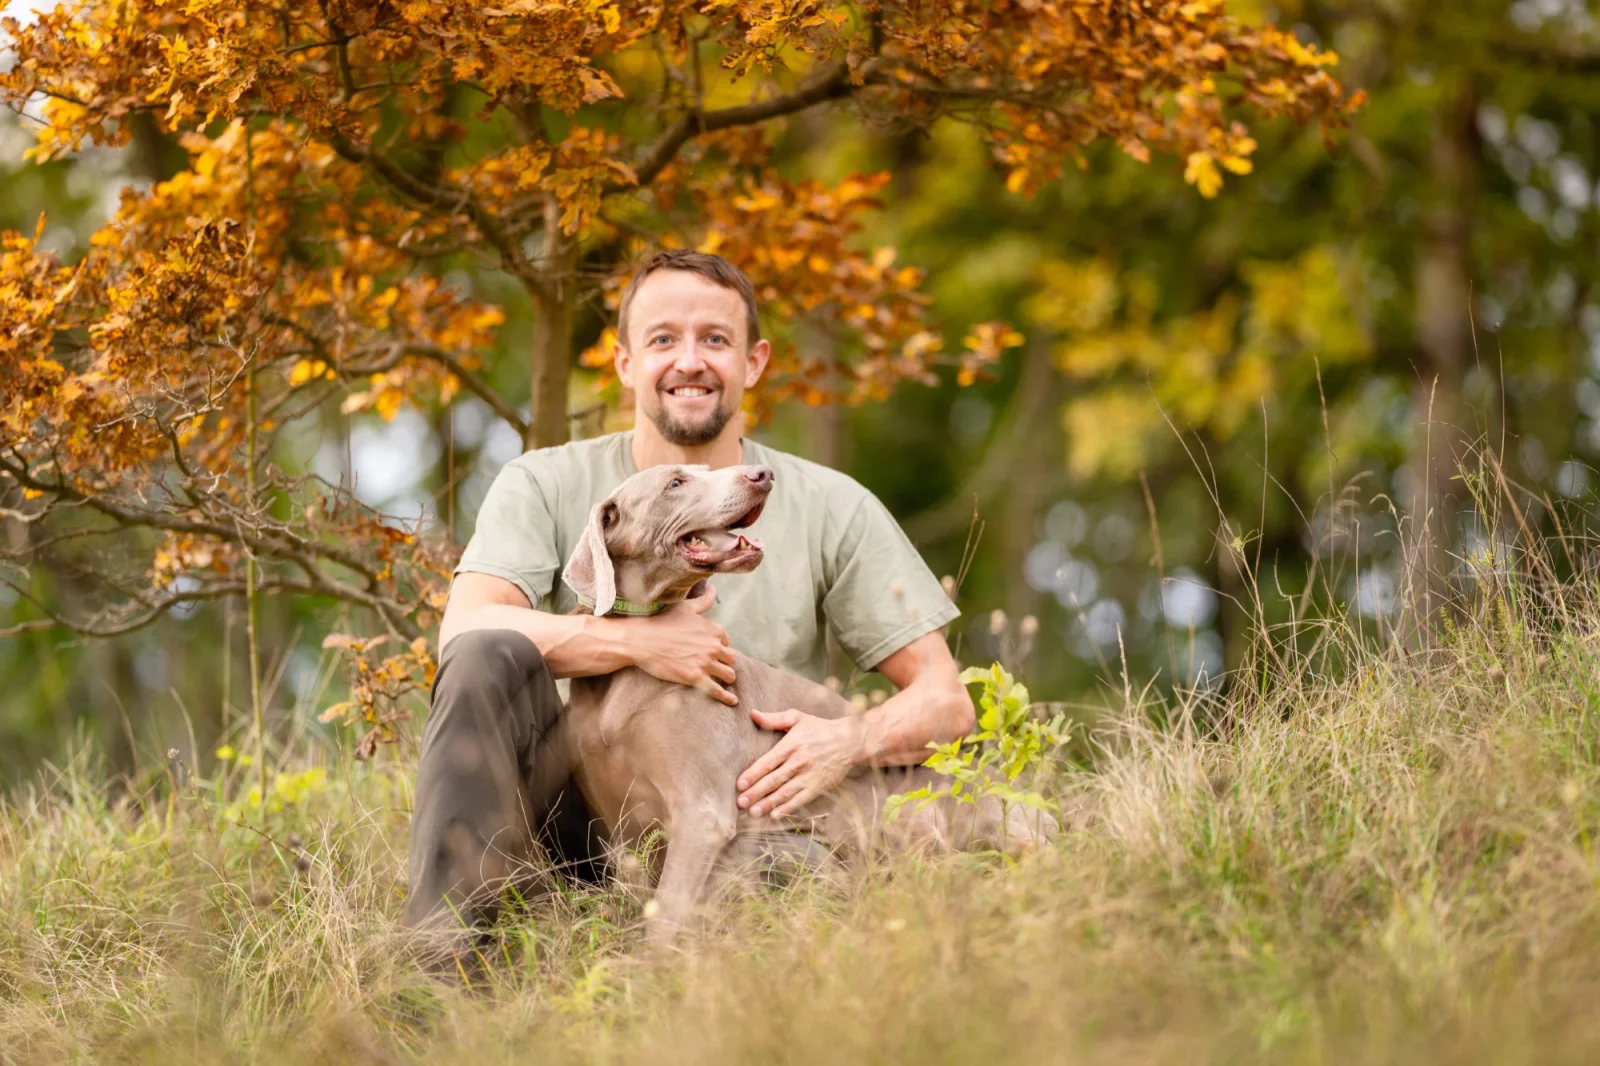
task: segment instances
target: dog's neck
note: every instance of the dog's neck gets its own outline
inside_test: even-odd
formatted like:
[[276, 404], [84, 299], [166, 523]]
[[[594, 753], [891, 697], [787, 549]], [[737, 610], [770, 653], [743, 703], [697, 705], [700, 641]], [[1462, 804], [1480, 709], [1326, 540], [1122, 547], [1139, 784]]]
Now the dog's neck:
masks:
[[[660, 601], [637, 603], [617, 596], [613, 601], [611, 609], [607, 612], [608, 616], [639, 617], [650, 617], [666, 609], [667, 604]], [[579, 595], [579, 612], [593, 614], [595, 605], [592, 599], [586, 596]]]
[[[665, 571], [645, 561], [634, 559], [618, 559], [613, 557], [617, 596], [611, 615], [646, 616], [656, 614], [672, 605], [703, 594], [707, 586], [706, 578], [699, 574]], [[593, 606], [592, 595], [580, 593], [580, 604], [591, 611]]]

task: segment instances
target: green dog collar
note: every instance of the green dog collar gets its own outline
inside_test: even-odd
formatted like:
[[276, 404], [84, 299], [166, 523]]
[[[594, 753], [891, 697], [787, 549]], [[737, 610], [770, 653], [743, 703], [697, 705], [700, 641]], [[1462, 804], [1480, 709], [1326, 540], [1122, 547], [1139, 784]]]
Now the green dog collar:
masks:
[[[635, 617], [648, 617], [660, 613], [667, 605], [658, 601], [640, 604], [618, 597], [608, 614]], [[592, 600], [579, 596], [579, 604], [593, 612], [595, 605]]]

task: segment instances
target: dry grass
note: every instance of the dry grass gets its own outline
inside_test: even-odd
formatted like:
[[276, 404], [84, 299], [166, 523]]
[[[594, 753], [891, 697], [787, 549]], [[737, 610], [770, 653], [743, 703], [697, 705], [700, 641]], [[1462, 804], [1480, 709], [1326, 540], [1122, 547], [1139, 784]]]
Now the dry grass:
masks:
[[[1342, 636], [1337, 674], [1300, 659], [1277, 668], [1263, 695], [1208, 709], [1217, 729], [1192, 728], [1192, 707], [1127, 707], [1107, 721], [1095, 767], [1066, 773], [1062, 787], [1074, 828], [1055, 848], [1011, 868], [985, 857], [890, 861], [830, 890], [810, 884], [736, 903], [680, 952], [652, 956], [639, 941], [637, 900], [617, 891], [543, 898], [503, 925], [493, 987], [474, 995], [418, 975], [397, 940], [409, 768], [330, 767], [328, 784], [268, 819], [265, 836], [225, 820], [226, 786], [173, 789], [152, 779], [144, 806], [108, 804], [90, 766], [75, 766], [0, 810], [0, 1059], [7, 1061], [673, 1062], [1266, 1061], [1594, 1062], [1600, 1055], [1600, 681], [1600, 610], [1574, 585], [1534, 611], [1517, 589], [1497, 588], [1427, 656], [1366, 649]], [[302, 870], [289, 834], [304, 840]]]

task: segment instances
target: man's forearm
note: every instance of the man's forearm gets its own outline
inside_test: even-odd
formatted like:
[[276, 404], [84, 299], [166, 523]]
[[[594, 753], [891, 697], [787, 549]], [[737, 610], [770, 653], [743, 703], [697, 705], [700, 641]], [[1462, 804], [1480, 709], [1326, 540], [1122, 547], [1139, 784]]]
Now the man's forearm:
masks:
[[929, 744], [946, 743], [970, 732], [974, 726], [971, 702], [962, 688], [945, 684], [918, 683], [898, 692], [878, 707], [863, 714], [860, 719], [864, 726], [863, 740], [856, 760], [859, 765], [900, 766], [920, 764], [929, 757]]
[[459, 633], [483, 629], [511, 629], [524, 634], [536, 645], [553, 675], [558, 678], [590, 676], [608, 673], [636, 664], [624, 628], [628, 620], [596, 617], [589, 615], [559, 615], [530, 608], [501, 604], [485, 604], [471, 608], [459, 619], [447, 616], [441, 627], [441, 647]]

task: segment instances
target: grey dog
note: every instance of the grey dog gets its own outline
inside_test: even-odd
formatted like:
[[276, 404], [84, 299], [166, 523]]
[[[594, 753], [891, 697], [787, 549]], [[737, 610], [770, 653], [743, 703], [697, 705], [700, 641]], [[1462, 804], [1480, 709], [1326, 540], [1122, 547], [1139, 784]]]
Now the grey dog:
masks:
[[[784, 822], [750, 815], [736, 806], [738, 774], [780, 740], [779, 733], [758, 728], [744, 709], [795, 710], [834, 720], [854, 713], [850, 703], [829, 688], [740, 655], [734, 665], [740, 709], [728, 708], [705, 692], [657, 679], [637, 668], [572, 681], [568, 723], [576, 783], [614, 846], [636, 847], [652, 828], [664, 831], [666, 852], [650, 913], [653, 938], [671, 937], [722, 876], [772, 849], [792, 853], [797, 831], [825, 845], [822, 855], [858, 856], [877, 844], [946, 849], [1025, 848], [1050, 835], [1048, 819], [987, 799], [975, 805], [945, 799], [909, 808], [887, 825], [881, 814], [887, 797], [942, 780], [926, 768], [863, 768]], [[762, 563], [762, 544], [741, 531], [757, 520], [775, 480], [767, 467], [739, 466], [718, 469], [677, 465], [650, 468], [627, 479], [610, 497], [596, 505], [562, 576], [588, 608], [601, 616], [619, 601], [670, 604], [699, 593], [709, 575], [748, 572]]]

